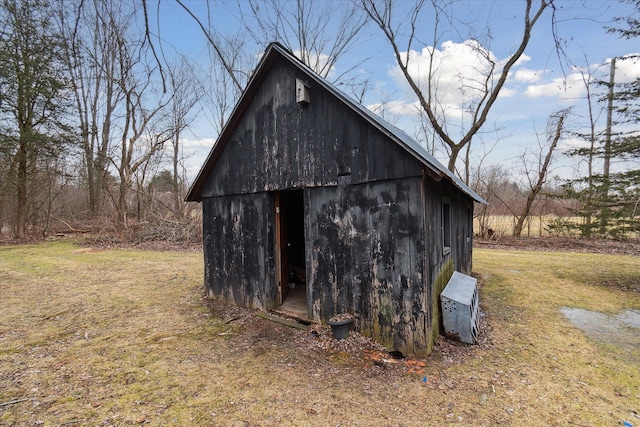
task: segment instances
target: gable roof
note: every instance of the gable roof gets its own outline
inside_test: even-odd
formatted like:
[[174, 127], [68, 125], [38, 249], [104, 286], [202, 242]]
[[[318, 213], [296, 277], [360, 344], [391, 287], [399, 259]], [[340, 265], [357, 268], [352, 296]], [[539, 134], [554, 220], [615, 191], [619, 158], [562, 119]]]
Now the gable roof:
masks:
[[487, 202], [433, 156], [420, 144], [403, 131], [387, 122], [347, 95], [313, 71], [310, 67], [303, 63], [284, 47], [278, 43], [271, 43], [267, 48], [262, 58], [217, 140], [185, 197], [185, 201], [201, 201], [200, 192], [207, 178], [221, 154], [243, 113], [253, 98], [266, 74], [278, 57], [283, 57], [289, 62], [303, 72], [311, 79], [341, 101], [403, 148], [430, 170], [437, 180], [444, 178], [448, 180], [457, 188], [477, 202], [486, 204]]

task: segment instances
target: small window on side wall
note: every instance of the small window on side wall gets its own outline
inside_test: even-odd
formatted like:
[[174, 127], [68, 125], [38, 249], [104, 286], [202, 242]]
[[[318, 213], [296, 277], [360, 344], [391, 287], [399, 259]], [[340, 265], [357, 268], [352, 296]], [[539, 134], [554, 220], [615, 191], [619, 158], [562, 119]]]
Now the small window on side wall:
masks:
[[450, 205], [450, 200], [447, 198], [443, 198], [442, 203], [442, 216], [441, 220], [442, 228], [442, 232], [443, 254], [446, 255], [451, 252], [451, 228]]

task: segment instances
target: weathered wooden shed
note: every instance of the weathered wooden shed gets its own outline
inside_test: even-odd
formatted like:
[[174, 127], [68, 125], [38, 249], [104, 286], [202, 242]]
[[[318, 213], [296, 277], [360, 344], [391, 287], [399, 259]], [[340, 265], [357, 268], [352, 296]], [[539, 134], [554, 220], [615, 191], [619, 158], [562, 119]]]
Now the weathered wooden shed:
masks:
[[440, 330], [439, 294], [455, 269], [466, 274], [471, 271], [473, 202], [483, 200], [410, 137], [363, 107], [308, 68], [281, 45], [270, 44], [187, 195], [189, 201], [202, 201], [205, 275], [208, 295], [234, 304], [265, 311], [276, 309], [296, 294], [302, 303], [304, 317], [320, 323], [341, 312], [353, 314], [355, 329], [392, 349], [407, 354], [428, 355]]

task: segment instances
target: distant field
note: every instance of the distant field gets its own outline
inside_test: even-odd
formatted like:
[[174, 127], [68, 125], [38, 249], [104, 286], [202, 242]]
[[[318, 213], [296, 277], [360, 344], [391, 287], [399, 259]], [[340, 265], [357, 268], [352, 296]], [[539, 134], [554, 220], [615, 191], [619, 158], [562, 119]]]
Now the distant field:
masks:
[[354, 333], [341, 347], [321, 347], [325, 335], [318, 336], [257, 317], [254, 312], [203, 300], [202, 252], [156, 251], [87, 248], [65, 241], [42, 244], [0, 246], [0, 426], [85, 426], [155, 425], [204, 426], [306, 426], [541, 425], [609, 426], [640, 422], [640, 333], [631, 327], [627, 342], [600, 342], [574, 326], [563, 314], [566, 307], [597, 312], [606, 317], [626, 311], [640, 311], [640, 256], [474, 249], [474, 272], [481, 278], [480, 297], [482, 320], [478, 346], [455, 345], [441, 338], [433, 354], [425, 360], [410, 359], [391, 366], [375, 364], [369, 352], [357, 350], [363, 339]]
[[[579, 224], [583, 220], [579, 217], [559, 217], [552, 214], [547, 216], [539, 216], [531, 217], [525, 224], [522, 234], [522, 236], [535, 237], [560, 236], [579, 235], [575, 231], [571, 234], [564, 232], [550, 232], [548, 226], [551, 224], [563, 223], [572, 224]], [[495, 237], [511, 236], [515, 225], [516, 220], [513, 216], [503, 215], [493, 215], [488, 218], [487, 225], [495, 232]], [[479, 220], [476, 218], [474, 221], [474, 233], [479, 235], [481, 231]]]

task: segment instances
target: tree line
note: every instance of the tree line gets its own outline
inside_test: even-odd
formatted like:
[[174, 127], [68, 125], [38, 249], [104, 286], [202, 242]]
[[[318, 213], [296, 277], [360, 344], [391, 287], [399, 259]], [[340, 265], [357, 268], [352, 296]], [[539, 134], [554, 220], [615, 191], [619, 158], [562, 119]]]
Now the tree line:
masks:
[[[249, 0], [240, 11], [230, 3], [206, 3], [205, 12], [182, 0], [123, 2], [112, 0], [0, 0], [0, 229], [0, 235], [20, 239], [46, 236], [54, 230], [85, 231], [153, 238], [198, 239], [198, 210], [182, 201], [188, 185], [183, 143], [196, 117], [206, 117], [214, 135], [221, 130], [259, 58], [249, 46], [265, 47], [270, 41], [279, 41], [319, 74], [333, 82], [361, 102], [375, 85], [358, 71], [366, 58], [335, 74], [335, 64], [353, 53], [367, 31], [380, 32], [415, 97], [420, 124], [416, 138], [433, 152], [445, 152], [449, 167], [495, 206], [509, 206], [514, 219], [514, 234], [520, 235], [528, 218], [544, 206], [583, 217], [579, 232], [586, 236], [638, 236], [639, 169], [625, 166], [637, 164], [640, 154], [638, 138], [638, 82], [616, 83], [614, 59], [609, 81], [599, 81], [587, 72], [583, 73], [589, 106], [588, 131], [574, 130], [566, 124], [574, 117], [570, 108], [551, 115], [545, 134], [538, 135], [539, 145], [522, 153], [518, 179], [499, 180], [501, 169], [472, 163], [472, 144], [481, 129], [487, 128], [487, 119], [512, 69], [525, 52], [535, 26], [554, 22], [556, 10], [553, 0], [522, 1], [521, 26], [513, 52], [499, 65], [481, 41], [492, 33], [454, 20], [446, 2], [418, 0], [400, 9], [392, 0], [312, 1]], [[434, 48], [430, 52], [427, 78], [417, 79], [411, 50], [442, 43], [444, 22], [470, 34], [467, 47], [482, 63], [474, 82], [460, 82], [468, 96], [458, 108], [465, 117], [463, 124], [448, 112]], [[177, 51], [168, 56], [157, 12], [168, 5], [184, 12], [208, 41], [209, 63], [197, 64]], [[588, 147], [571, 152], [577, 162], [588, 165], [586, 174], [576, 179], [550, 184], [559, 141], [568, 135], [582, 138]], [[609, 29], [622, 37], [638, 38], [638, 23], [633, 16], [622, 18]], [[213, 14], [228, 13], [239, 19], [237, 33], [221, 32], [214, 24]], [[610, 115], [604, 130], [596, 125], [600, 105]], [[486, 215], [489, 207], [478, 207], [478, 216]], [[428, 33], [424, 29], [425, 15], [431, 20]], [[385, 116], [384, 99], [378, 112]], [[640, 12], [640, 1], [630, 2]]]
[[0, 45], [1, 120], [0, 173], [2, 184], [0, 196], [1, 226], [19, 240], [29, 235], [47, 235], [53, 221], [73, 229], [72, 223], [88, 225], [90, 220], [101, 229], [116, 231], [126, 230], [132, 222], [132, 214], [139, 223], [158, 213], [162, 219], [181, 220], [186, 214], [183, 198], [185, 182], [181, 162], [180, 138], [194, 116], [199, 92], [185, 59], [179, 58], [162, 70], [154, 59], [153, 47], [139, 27], [140, 12], [134, 5], [113, 1], [61, 1], [57, 3], [38, 0], [3, 0], [1, 17], [3, 30]]

